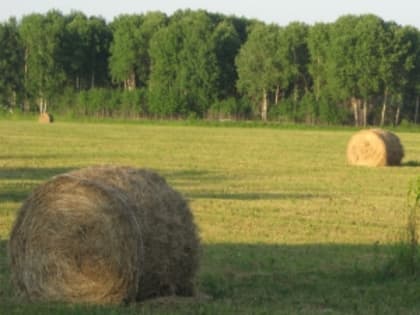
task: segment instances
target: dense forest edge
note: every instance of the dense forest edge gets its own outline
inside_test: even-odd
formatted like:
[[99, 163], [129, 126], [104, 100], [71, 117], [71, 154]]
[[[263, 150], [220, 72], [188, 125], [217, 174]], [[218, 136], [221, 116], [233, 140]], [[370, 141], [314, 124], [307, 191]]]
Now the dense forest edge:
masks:
[[370, 125], [391, 126], [417, 124], [419, 119], [420, 87], [420, 30], [411, 26], [402, 26], [371, 14], [342, 16], [332, 23], [317, 23], [313, 25], [297, 22], [282, 26], [245, 18], [201, 11], [179, 10], [169, 16], [161, 12], [120, 15], [110, 22], [98, 16], [87, 16], [78, 10], [65, 15], [56, 9], [43, 14], [33, 13], [17, 19], [13, 17], [0, 25], [0, 116], [47, 112], [74, 119], [94, 118], [109, 119], [203, 119], [212, 121], [249, 120], [290, 124], [366, 126]]

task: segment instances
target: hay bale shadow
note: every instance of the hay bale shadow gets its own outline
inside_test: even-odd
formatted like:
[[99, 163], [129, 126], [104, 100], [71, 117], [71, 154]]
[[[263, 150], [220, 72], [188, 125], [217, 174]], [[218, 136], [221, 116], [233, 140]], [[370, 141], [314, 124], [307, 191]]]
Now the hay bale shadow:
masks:
[[34, 180], [45, 180], [53, 176], [64, 173], [74, 169], [75, 168], [69, 167], [46, 168], [40, 167], [17, 167], [15, 168], [0, 168], [0, 179], [4, 180], [7, 179], [11, 179]]
[[412, 160], [404, 162], [401, 165], [401, 166], [406, 167], [420, 167], [420, 161]]
[[192, 193], [187, 193], [186, 196], [191, 199], [210, 199], [233, 200], [251, 201], [260, 200], [276, 200], [299, 199], [304, 200], [309, 199], [326, 198], [330, 198], [330, 196], [326, 195], [313, 194], [309, 193], [271, 193], [259, 192], [237, 193], [227, 193], [219, 192], [221, 193], [213, 192], [194, 192]]
[[162, 175], [171, 183], [178, 187], [183, 186], [187, 186], [196, 185], [201, 183], [205, 183], [218, 182], [228, 179], [224, 174], [217, 173], [213, 171], [198, 169], [182, 169], [184, 170], [171, 171], [167, 171], [163, 170]]

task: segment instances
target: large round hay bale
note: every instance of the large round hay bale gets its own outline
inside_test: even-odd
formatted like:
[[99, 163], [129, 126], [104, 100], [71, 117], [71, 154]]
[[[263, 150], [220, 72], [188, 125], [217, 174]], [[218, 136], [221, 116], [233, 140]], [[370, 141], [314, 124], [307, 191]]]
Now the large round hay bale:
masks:
[[399, 139], [396, 135], [388, 131], [377, 129], [361, 130], [352, 136], [347, 145], [347, 162], [352, 165], [373, 166], [389, 166], [400, 165], [404, 155], [404, 151]]
[[192, 296], [195, 292], [195, 277], [199, 264], [199, 239], [196, 226], [194, 222], [192, 213], [185, 199], [176, 191], [169, 186], [163, 177], [150, 170], [111, 166], [97, 166], [71, 172], [70, 175], [97, 181], [126, 192], [129, 200], [134, 204], [135, 213], [142, 232], [144, 247], [144, 272], [140, 279], [138, 296], [139, 300], [152, 297], [170, 295]]
[[53, 116], [51, 114], [47, 113], [41, 113], [38, 118], [38, 122], [44, 124], [48, 124], [53, 122], [54, 120]]
[[130, 203], [125, 194], [118, 190], [96, 182], [66, 175], [56, 177], [35, 189], [21, 207], [11, 233], [9, 245], [9, 251], [12, 279], [18, 292], [30, 300], [100, 303], [121, 303], [135, 300], [140, 276], [143, 256], [143, 247], [140, 229]]

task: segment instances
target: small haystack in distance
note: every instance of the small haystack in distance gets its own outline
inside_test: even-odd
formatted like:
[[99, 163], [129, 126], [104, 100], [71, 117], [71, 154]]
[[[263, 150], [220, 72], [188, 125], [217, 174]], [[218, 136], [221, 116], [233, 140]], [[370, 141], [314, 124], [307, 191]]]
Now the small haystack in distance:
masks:
[[38, 118], [38, 122], [41, 123], [45, 124], [52, 123], [54, 120], [52, 115], [48, 113], [41, 113]]
[[186, 200], [166, 183], [165, 179], [154, 172], [149, 170], [126, 167], [104, 166], [98, 166], [70, 172], [71, 176], [97, 181], [119, 190], [125, 191], [130, 202], [135, 205], [135, 213], [141, 229], [144, 243], [144, 269], [139, 284], [138, 300], [159, 296], [172, 295], [191, 296], [195, 294], [195, 278], [199, 265], [200, 247], [197, 229], [194, 223], [193, 216]]
[[396, 135], [388, 131], [377, 129], [371, 129], [369, 130], [362, 130], [352, 136], [347, 145], [347, 160], [350, 165], [375, 166], [389, 166], [400, 165], [404, 155], [404, 151], [399, 139]]
[[96, 182], [67, 175], [62, 175], [56, 177], [35, 189], [21, 207], [11, 233], [9, 245], [9, 252], [12, 280], [18, 292], [29, 300], [101, 303], [117, 303], [135, 301], [143, 263], [143, 246], [140, 229], [132, 207], [123, 192]]

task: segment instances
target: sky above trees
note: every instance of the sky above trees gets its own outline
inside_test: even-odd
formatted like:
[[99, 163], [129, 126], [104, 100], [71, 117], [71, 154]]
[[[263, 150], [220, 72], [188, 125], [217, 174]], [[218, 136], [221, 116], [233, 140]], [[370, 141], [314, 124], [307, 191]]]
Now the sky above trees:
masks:
[[286, 1], [264, 0], [243, 0], [239, 2], [222, 0], [144, 0], [140, 1], [130, 0], [121, 0], [117, 2], [108, 0], [94, 0], [90, 1], [80, 0], [39, 0], [35, 1], [23, 0], [0, 1], [0, 21], [4, 21], [13, 16], [19, 18], [32, 12], [44, 13], [51, 9], [57, 9], [65, 13], [75, 10], [83, 11], [87, 15], [101, 16], [110, 22], [116, 16], [120, 14], [144, 13], [150, 11], [159, 11], [170, 14], [179, 9], [204, 9], [211, 12], [216, 12], [258, 19], [267, 23], [276, 23], [283, 26], [293, 21], [298, 21], [311, 24], [317, 22], [332, 22], [341, 16], [347, 14], [362, 14], [371, 13], [379, 16], [386, 20], [391, 20], [402, 25], [410, 25], [420, 28], [420, 19], [418, 15], [420, 4], [418, 0], [333, 0], [300, 0]]

